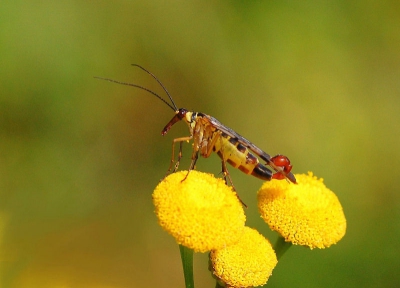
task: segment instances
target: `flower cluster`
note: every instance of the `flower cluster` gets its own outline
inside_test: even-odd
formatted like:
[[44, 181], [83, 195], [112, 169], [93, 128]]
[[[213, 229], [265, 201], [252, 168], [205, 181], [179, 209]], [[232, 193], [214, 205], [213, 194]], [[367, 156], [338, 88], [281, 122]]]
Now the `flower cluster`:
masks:
[[307, 246], [311, 248], [326, 248], [336, 243], [345, 235], [346, 229], [346, 221], [341, 204], [335, 194], [323, 184], [323, 179], [317, 179], [310, 171], [308, 175], [302, 174], [296, 175], [298, 185], [294, 185], [290, 184], [286, 181], [275, 181], [265, 182], [262, 187], [258, 192], [258, 206], [261, 216], [271, 229], [277, 231], [288, 242], [299, 245]]
[[212, 266], [212, 270], [217, 279], [232, 287], [251, 287], [263, 285], [266, 283], [277, 263], [277, 257], [269, 241], [256, 230], [248, 227], [246, 227], [239, 241], [235, 244], [219, 250], [213, 250], [210, 254], [210, 259]]
[[188, 175], [186, 171], [180, 171], [169, 175], [157, 186], [153, 193], [153, 202], [155, 206], [155, 212], [158, 218], [160, 226], [173, 236], [179, 244], [192, 249], [196, 252], [207, 252], [214, 249], [220, 249], [238, 241], [239, 238], [243, 232], [246, 219], [243, 208], [236, 194], [231, 187], [226, 186], [222, 179], [218, 179], [210, 174], [203, 173], [196, 171], [191, 171]]
[[[205, 252], [210, 251], [210, 267], [217, 280], [227, 287], [253, 287], [262, 285], [266, 283], [277, 263], [277, 256], [269, 241], [256, 230], [245, 226], [245, 215], [241, 202], [231, 187], [226, 186], [224, 180], [216, 178], [212, 175], [195, 171], [181, 171], [170, 175], [160, 182], [153, 194], [153, 201], [160, 226], [173, 236], [179, 244], [189, 248], [196, 252]], [[336, 243], [344, 236], [346, 229], [346, 221], [341, 205], [334, 193], [323, 184], [323, 180], [309, 174], [296, 174], [297, 185], [280, 180], [266, 181], [258, 192], [258, 206], [261, 216], [271, 229], [277, 231], [287, 242], [312, 248], [326, 248]]]

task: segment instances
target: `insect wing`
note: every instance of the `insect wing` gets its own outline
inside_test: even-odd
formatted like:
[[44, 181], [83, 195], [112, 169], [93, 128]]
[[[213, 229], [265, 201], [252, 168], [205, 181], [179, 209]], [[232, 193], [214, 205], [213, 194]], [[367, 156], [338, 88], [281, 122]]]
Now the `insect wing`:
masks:
[[[277, 167], [271, 160], [271, 156], [259, 148], [251, 142], [230, 128], [224, 125], [212, 116], [206, 114], [202, 114], [203, 118], [205, 118], [213, 125], [222, 132], [235, 139], [241, 144], [257, 155], [262, 159], [267, 162], [267, 165], [270, 165], [277, 172], [282, 172], [282, 170], [278, 169], [282, 167]], [[290, 171], [286, 176], [291, 182], [296, 183], [296, 181], [294, 176]]]
[[251, 142], [230, 128], [224, 125], [216, 119], [214, 117], [204, 114], [203, 118], [204, 117], [208, 119], [212, 125], [213, 125], [218, 129], [229, 136], [233, 138], [238, 140], [238, 142], [256, 154], [262, 159], [268, 163], [269, 165], [271, 157], [271, 156], [259, 148]]

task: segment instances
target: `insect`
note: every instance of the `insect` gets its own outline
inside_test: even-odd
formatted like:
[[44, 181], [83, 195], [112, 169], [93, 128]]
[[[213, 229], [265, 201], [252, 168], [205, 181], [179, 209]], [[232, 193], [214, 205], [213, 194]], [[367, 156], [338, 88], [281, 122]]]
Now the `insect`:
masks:
[[[182, 155], [182, 144], [193, 139], [193, 149], [191, 159], [191, 163], [186, 176], [182, 181], [184, 181], [191, 170], [193, 170], [200, 154], [202, 157], [207, 158], [214, 152], [218, 154], [222, 161], [222, 169], [226, 183], [228, 178], [232, 185], [232, 182], [226, 164], [227, 163], [247, 174], [251, 175], [263, 180], [280, 179], [286, 179], [295, 184], [296, 180], [291, 172], [292, 168], [290, 161], [286, 156], [278, 154], [272, 157], [251, 142], [223, 124], [213, 117], [209, 115], [199, 112], [190, 111], [184, 108], [178, 109], [171, 96], [168, 91], [156, 76], [141, 66], [136, 64], [131, 64], [141, 69], [153, 77], [163, 89], [169, 98], [171, 104], [154, 92], [144, 87], [134, 84], [122, 82], [106, 78], [96, 77], [95, 78], [138, 88], [146, 91], [154, 95], [162, 101], [175, 112], [174, 116], [167, 124], [161, 132], [162, 135], [166, 135], [173, 125], [181, 120], [188, 124], [190, 135], [174, 139], [172, 145], [172, 156], [167, 175], [171, 170], [174, 165], [173, 172], [177, 171]], [[179, 154], [175, 163], [175, 144], [179, 142]], [[265, 162], [264, 166], [255, 155], [256, 155]]]

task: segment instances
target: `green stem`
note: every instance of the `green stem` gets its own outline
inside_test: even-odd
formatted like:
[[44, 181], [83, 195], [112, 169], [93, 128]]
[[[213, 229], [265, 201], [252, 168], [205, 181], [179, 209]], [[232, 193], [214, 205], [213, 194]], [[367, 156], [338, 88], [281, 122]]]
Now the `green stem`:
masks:
[[[275, 251], [278, 261], [280, 260], [280, 259], [284, 254], [292, 245], [292, 243], [290, 242], [286, 242], [284, 238], [280, 236], [278, 236], [278, 238], [273, 248]], [[265, 285], [261, 287], [266, 287], [267, 284], [265, 284]]]
[[284, 254], [292, 245], [292, 243], [290, 242], [286, 242], [284, 238], [280, 236], [279, 236], [274, 246], [274, 249], [276, 253], [277, 259], [279, 260]]
[[182, 263], [184, 275], [185, 283], [185, 287], [188, 288], [194, 288], [193, 266], [193, 250], [181, 245], [179, 245]]

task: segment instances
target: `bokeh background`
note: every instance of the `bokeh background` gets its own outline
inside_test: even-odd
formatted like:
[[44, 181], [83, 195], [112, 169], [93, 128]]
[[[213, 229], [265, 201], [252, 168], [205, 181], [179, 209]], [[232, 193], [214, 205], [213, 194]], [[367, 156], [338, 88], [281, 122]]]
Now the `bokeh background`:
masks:
[[[273, 272], [267, 287], [398, 287], [400, 283], [400, 218], [399, 169], [400, 163], [400, 5], [398, 1], [300, 1], [44, 1], [1, 1], [0, 9], [0, 287], [184, 287], [178, 247], [172, 238], [158, 226], [151, 200], [151, 192], [164, 175], [169, 164], [172, 139], [189, 133], [184, 123], [177, 124], [164, 138], [159, 133], [174, 114], [169, 108], [150, 94], [137, 89], [94, 79], [95, 75], [142, 85], [164, 95], [158, 84], [145, 73], [129, 64], [141, 64], [158, 76], [173, 96], [178, 106], [210, 114], [272, 155], [281, 153], [290, 157], [296, 173], [315, 172], [337, 194], [344, 208], [348, 223], [347, 235], [336, 245], [326, 250], [311, 250], [296, 246], [287, 252]], [[247, 224], [258, 229], [274, 243], [276, 236], [261, 220], [256, 210], [256, 193], [262, 182], [230, 168], [237, 191], [247, 205]], [[197, 287], [213, 287], [214, 283], [207, 270], [207, 254], [195, 254], [195, 279]], [[220, 160], [213, 154], [209, 159], [199, 159], [197, 169], [216, 174], [220, 173]], [[191, 146], [186, 144], [181, 168], [188, 168]]]

